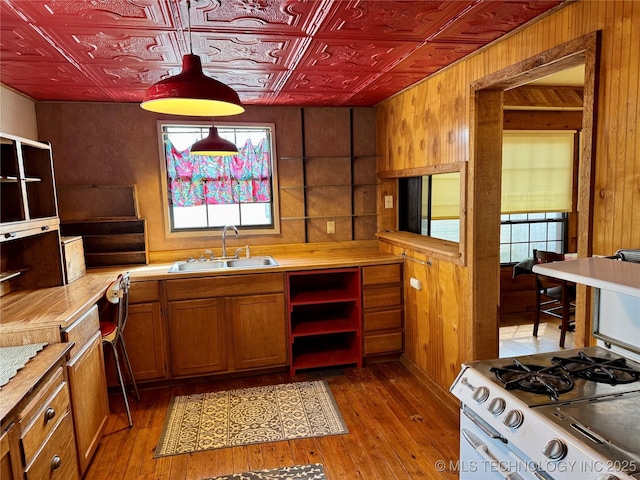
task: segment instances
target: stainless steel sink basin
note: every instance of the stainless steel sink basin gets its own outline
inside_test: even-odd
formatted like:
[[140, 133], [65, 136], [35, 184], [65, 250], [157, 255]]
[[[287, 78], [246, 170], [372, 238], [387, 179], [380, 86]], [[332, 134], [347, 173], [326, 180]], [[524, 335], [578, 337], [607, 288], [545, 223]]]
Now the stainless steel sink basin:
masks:
[[273, 266], [277, 266], [278, 264], [272, 257], [268, 256], [264, 257], [255, 257], [227, 260], [227, 268], [241, 268], [256, 267]]
[[237, 270], [247, 268], [252, 268], [278, 266], [278, 264], [274, 258], [270, 256], [259, 256], [255, 257], [232, 259], [226, 259], [199, 261], [183, 261], [175, 262], [168, 271], [170, 273], [193, 272], [232, 270]]

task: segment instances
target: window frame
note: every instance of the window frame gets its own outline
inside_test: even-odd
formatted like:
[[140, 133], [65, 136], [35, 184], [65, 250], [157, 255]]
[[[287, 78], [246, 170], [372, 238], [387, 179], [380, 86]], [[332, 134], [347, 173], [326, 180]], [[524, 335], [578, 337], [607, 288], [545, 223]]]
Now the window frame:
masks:
[[275, 134], [276, 128], [275, 123], [263, 122], [233, 122], [173, 120], [158, 120], [157, 129], [163, 210], [163, 217], [165, 225], [165, 238], [221, 237], [224, 226], [174, 230], [169, 205], [167, 178], [167, 168], [165, 154], [165, 146], [163, 136], [163, 127], [170, 125], [177, 126], [189, 126], [209, 128], [213, 125], [217, 127], [262, 127], [271, 129], [271, 178], [273, 226], [268, 228], [258, 225], [236, 226], [243, 236], [270, 235], [279, 235], [281, 231], [279, 201], [279, 193], [277, 167], [277, 155]]
[[[507, 225], [529, 225], [528, 242], [515, 242], [511, 241], [507, 243], [500, 242], [500, 248], [502, 245], [527, 244], [531, 247], [532, 244], [544, 242], [542, 241], [531, 241], [531, 225], [536, 224], [548, 224], [557, 223], [562, 225], [562, 238], [553, 242], [562, 241], [562, 246], [561, 253], [567, 253], [568, 245], [569, 212], [530, 212], [528, 213], [505, 213], [500, 216], [523, 215], [538, 215], [544, 213], [545, 215], [554, 214], [560, 214], [560, 218], [529, 219], [531, 218], [519, 220], [501, 220], [500, 226]], [[510, 252], [510, 262], [503, 262], [500, 258], [500, 265], [505, 266], [514, 265], [528, 257], [513, 260]], [[538, 250], [549, 250], [548, 244], [551, 240], [547, 239], [544, 241], [547, 246], [544, 248], [537, 247]], [[533, 248], [529, 248], [528, 255], [532, 255]], [[509, 236], [512, 238], [512, 234]], [[554, 248], [552, 251], [556, 251]]]
[[467, 209], [466, 205], [467, 199], [467, 170], [468, 166], [466, 161], [443, 164], [412, 168], [400, 171], [388, 171], [378, 173], [378, 178], [395, 180], [395, 190], [398, 196], [398, 209], [396, 213], [396, 225], [400, 227], [400, 198], [399, 183], [401, 178], [412, 177], [420, 177], [448, 173], [460, 172], [460, 213], [459, 222], [460, 234], [458, 242], [427, 236], [401, 229], [397, 232], [380, 232], [376, 235], [379, 239], [405, 247], [408, 242], [416, 250], [459, 265], [466, 265], [466, 247]]

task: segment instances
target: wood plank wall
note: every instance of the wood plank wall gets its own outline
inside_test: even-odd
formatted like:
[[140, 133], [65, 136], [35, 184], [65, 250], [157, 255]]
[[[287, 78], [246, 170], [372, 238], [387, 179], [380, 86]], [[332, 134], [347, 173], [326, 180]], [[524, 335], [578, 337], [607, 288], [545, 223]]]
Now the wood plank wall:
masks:
[[[640, 248], [640, 168], [640, 135], [638, 131], [640, 78], [640, 42], [631, 39], [640, 38], [640, 1], [576, 1], [469, 58], [452, 66], [377, 106], [378, 172], [471, 160], [473, 145], [469, 135], [473, 104], [471, 83], [523, 60], [594, 31], [602, 30], [602, 49], [596, 143], [594, 220], [593, 225], [593, 254], [613, 254], [619, 247]], [[472, 258], [468, 258], [467, 266], [455, 267], [455, 276], [432, 268], [428, 286], [419, 292], [406, 290], [405, 297], [417, 305], [405, 304], [405, 308], [417, 310], [417, 318], [407, 317], [407, 328], [415, 329], [407, 338], [406, 355], [444, 388], [449, 387], [458, 369], [449, 367], [479, 357], [480, 351], [470, 332], [474, 330], [470, 325], [473, 306], [469, 304], [473, 286]], [[379, 230], [396, 229], [395, 212], [383, 209], [383, 194], [394, 190], [394, 181], [386, 180], [380, 184], [378, 195]], [[432, 289], [443, 298], [437, 314], [421, 311], [419, 306], [429, 304]], [[483, 183], [481, 178], [468, 178], [467, 212], [474, 208], [474, 185]], [[425, 348], [444, 338], [449, 339], [446, 348]], [[467, 246], [474, 244], [474, 230], [467, 230]], [[464, 308], [449, 308], [457, 300], [468, 303]], [[440, 321], [435, 324], [426, 319], [436, 316]], [[469, 177], [478, 171], [470, 164]], [[482, 322], [495, 322], [494, 318], [485, 318]], [[449, 325], [456, 325], [453, 335]]]
[[[353, 240], [374, 240], [376, 231], [375, 112], [373, 108], [314, 108], [248, 106], [246, 112], [239, 116], [220, 118], [219, 122], [274, 123], [280, 200], [281, 234], [229, 238], [229, 246], [284, 244], [311, 242], [337, 242]], [[57, 185], [137, 185], [140, 217], [147, 219], [150, 252], [185, 249], [221, 249], [220, 236], [167, 237], [161, 191], [157, 120], [200, 121], [196, 118], [179, 119], [144, 111], [136, 104], [124, 104], [77, 102], [37, 102], [36, 107], [39, 137], [52, 143]], [[335, 234], [326, 234], [326, 223], [330, 220], [335, 221]], [[303, 162], [302, 153], [315, 156]], [[320, 187], [327, 184], [344, 186], [338, 187]], [[352, 211], [359, 215], [352, 219]]]

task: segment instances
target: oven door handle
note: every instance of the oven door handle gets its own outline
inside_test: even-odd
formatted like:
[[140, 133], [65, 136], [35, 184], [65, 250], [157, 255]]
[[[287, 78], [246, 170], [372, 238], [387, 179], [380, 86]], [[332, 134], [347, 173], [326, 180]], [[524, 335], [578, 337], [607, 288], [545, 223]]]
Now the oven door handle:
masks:
[[463, 406], [462, 411], [467, 418], [490, 438], [499, 440], [506, 444], [509, 443], [507, 439], [496, 431], [476, 414], [470, 410], [465, 406]]
[[462, 428], [462, 434], [468, 442], [482, 457], [485, 460], [494, 468], [491, 470], [499, 474], [506, 480], [524, 480], [517, 472], [509, 472], [503, 465], [489, 450], [489, 448], [482, 440], [469, 430]]

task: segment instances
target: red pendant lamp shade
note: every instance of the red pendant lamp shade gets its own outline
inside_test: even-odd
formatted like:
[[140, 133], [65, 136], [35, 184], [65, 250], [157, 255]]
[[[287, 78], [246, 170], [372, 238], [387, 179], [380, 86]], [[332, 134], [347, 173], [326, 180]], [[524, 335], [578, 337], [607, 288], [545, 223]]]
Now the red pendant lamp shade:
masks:
[[201, 60], [199, 56], [190, 53], [183, 56], [183, 65], [181, 73], [158, 82], [147, 89], [141, 107], [146, 110], [158, 113], [191, 116], [226, 116], [240, 114], [245, 110], [240, 101], [238, 94], [228, 86], [204, 74], [202, 70]]
[[190, 154], [195, 155], [220, 156], [225, 156], [238, 154], [239, 152], [238, 148], [231, 142], [220, 137], [216, 127], [210, 127], [208, 136], [192, 145], [190, 150]]

